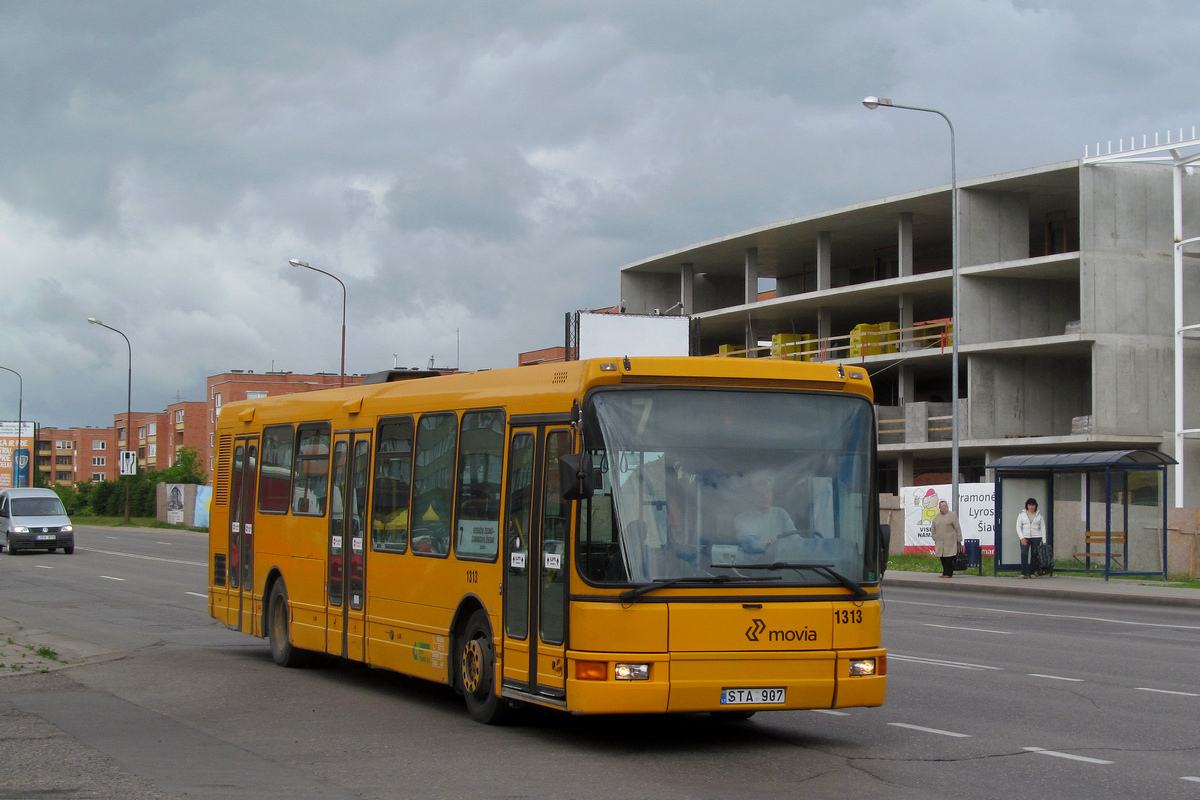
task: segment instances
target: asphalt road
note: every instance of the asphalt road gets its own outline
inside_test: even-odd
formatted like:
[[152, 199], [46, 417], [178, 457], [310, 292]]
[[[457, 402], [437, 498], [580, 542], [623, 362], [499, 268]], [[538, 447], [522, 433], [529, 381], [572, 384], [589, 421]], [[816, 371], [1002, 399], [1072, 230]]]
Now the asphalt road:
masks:
[[64, 669], [0, 671], [0, 797], [255, 798], [745, 798], [777, 797], [994, 798], [1200, 797], [1200, 611], [915, 589], [891, 589], [886, 593], [885, 640], [890, 650], [888, 702], [880, 709], [763, 713], [746, 722], [723, 722], [704, 716], [657, 718], [582, 718], [535, 713], [513, 728], [473, 724], [450, 689], [355, 665], [336, 662], [310, 671], [275, 668], [263, 641], [226, 631], [205, 616], [205, 537], [199, 534], [81, 528], [75, 555], [0, 555], [0, 635], [51, 648], [69, 663]]

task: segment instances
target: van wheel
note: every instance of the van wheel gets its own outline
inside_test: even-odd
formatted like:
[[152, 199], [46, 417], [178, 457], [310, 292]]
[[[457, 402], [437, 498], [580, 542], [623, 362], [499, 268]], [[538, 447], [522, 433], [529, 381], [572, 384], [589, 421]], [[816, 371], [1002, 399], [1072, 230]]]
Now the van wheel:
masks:
[[62, 548], [64, 554], [69, 555], [74, 553], [75, 549], [74, 545], [69, 545], [71, 546], [66, 546]]
[[272, 590], [268, 607], [268, 636], [272, 658], [277, 665], [287, 668], [298, 668], [306, 666], [310, 662], [312, 654], [308, 651], [295, 647], [290, 641], [289, 609], [285, 584], [281, 580], [276, 582]]
[[18, 553], [18, 549], [12, 541], [10, 536], [9, 538], [8, 536], [7, 541], [8, 550], [10, 555], [15, 555]]
[[458, 650], [458, 679], [470, 716], [477, 721], [487, 724], [500, 724], [506, 721], [511, 708], [496, 694], [496, 661], [489, 619], [486, 611], [479, 609], [471, 615], [461, 637]]

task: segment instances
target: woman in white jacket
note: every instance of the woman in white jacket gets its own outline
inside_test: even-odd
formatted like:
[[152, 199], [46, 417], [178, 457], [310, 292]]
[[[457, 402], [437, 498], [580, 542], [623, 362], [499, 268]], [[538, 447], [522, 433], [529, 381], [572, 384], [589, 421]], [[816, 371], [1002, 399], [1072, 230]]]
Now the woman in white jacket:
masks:
[[1044, 519], [1038, 511], [1038, 502], [1033, 498], [1028, 498], [1025, 504], [1025, 509], [1019, 513], [1016, 522], [1016, 531], [1020, 541], [1021, 561], [1021, 573], [1020, 578], [1027, 579], [1033, 577], [1034, 573], [1030, 555], [1032, 550], [1036, 558], [1037, 549], [1046, 537], [1046, 524]]

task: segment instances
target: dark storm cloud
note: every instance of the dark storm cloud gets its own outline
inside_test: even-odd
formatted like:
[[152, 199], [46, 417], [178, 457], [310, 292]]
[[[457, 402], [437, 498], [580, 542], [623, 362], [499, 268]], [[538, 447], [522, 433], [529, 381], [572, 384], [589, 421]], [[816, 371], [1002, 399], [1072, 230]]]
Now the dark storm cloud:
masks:
[[177, 397], [200, 399], [205, 375], [230, 368], [336, 370], [342, 296], [332, 279], [286, 265], [297, 257], [341, 276], [349, 291], [348, 368], [359, 372], [400, 364], [451, 363], [460, 336], [464, 368], [509, 366], [518, 352], [559, 343], [564, 311], [616, 302], [619, 265], [693, 242], [802, 214], [948, 181], [946, 127], [934, 116], [861, 108], [861, 96], [879, 94], [949, 112], [958, 130], [960, 176], [971, 177], [1080, 156], [1084, 143], [1192, 124], [1192, 52], [1200, 15], [1186, 4], [913, 0], [909, 2], [591, 3], [44, 2], [0, 4], [0, 280], [26, 325], [10, 327], [4, 340], [39, 417], [46, 424], [104, 424], [124, 404], [123, 341], [83, 320], [94, 315], [123, 329], [134, 343], [134, 406], [158, 410]]

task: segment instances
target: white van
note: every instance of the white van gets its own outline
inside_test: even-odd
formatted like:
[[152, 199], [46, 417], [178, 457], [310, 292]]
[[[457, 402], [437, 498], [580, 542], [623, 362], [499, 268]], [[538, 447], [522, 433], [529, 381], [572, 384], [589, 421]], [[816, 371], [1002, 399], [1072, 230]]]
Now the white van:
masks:
[[8, 488], [0, 491], [0, 550], [7, 545], [10, 555], [16, 554], [19, 550], [40, 549], [52, 552], [60, 547], [66, 555], [73, 553], [75, 545], [73, 527], [66, 510], [56, 493], [49, 489], [33, 488]]

